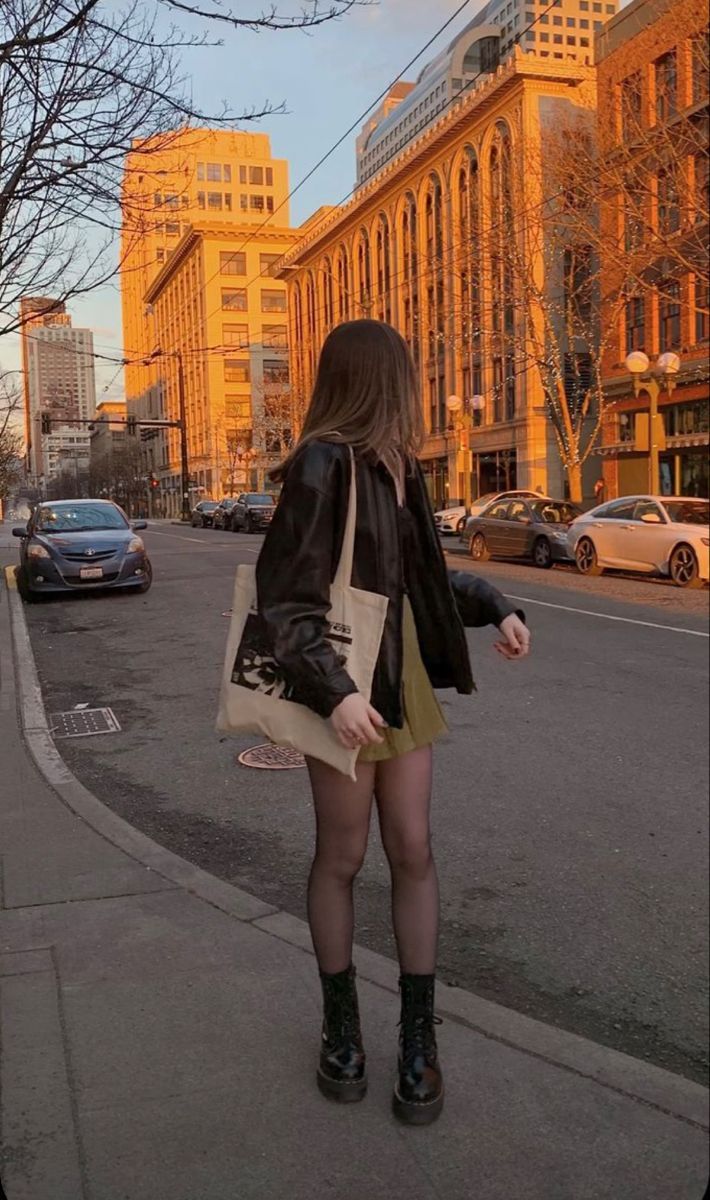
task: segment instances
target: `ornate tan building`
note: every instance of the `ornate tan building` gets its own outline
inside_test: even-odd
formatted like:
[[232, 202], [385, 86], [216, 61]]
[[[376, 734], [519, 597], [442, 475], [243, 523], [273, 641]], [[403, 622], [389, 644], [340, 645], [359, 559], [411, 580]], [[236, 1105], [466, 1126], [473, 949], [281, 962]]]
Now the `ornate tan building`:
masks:
[[[292, 386], [304, 404], [311, 390], [320, 347], [330, 327], [349, 318], [370, 317], [390, 322], [407, 337], [419, 370], [428, 434], [422, 461], [432, 499], [436, 505], [458, 498], [466, 500], [499, 488], [521, 486], [562, 494], [564, 484], [558, 449], [546, 413], [539, 371], [526, 351], [528, 316], [522, 312], [505, 251], [513, 239], [533, 271], [544, 271], [534, 227], [544, 206], [545, 132], [579, 110], [593, 110], [595, 95], [594, 69], [581, 62], [545, 60], [516, 49], [507, 62], [476, 78], [420, 128], [415, 104], [411, 111], [414, 124], [393, 141], [375, 173], [344, 207], [323, 211], [307, 225], [303, 238], [285, 258], [280, 275], [289, 282]], [[453, 62], [474, 52], [473, 42], [490, 34], [486, 26], [464, 30], [448, 49]], [[407, 92], [399, 102], [412, 107], [417, 94]], [[361, 160], [368, 147], [362, 137], [357, 147]], [[550, 278], [549, 288], [560, 288], [560, 278]]]

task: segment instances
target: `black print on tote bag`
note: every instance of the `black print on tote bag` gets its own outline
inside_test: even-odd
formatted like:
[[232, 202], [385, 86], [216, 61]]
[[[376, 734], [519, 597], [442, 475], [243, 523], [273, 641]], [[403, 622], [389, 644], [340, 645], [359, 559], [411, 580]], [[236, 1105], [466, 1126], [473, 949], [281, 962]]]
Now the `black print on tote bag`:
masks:
[[[231, 680], [236, 685], [263, 694], [297, 703], [306, 703], [305, 699], [299, 697], [298, 689], [288, 681], [282, 669], [275, 659], [267, 639], [263, 624], [257, 613], [252, 610], [248, 615], [232, 671]], [[340, 666], [347, 666], [350, 649], [352, 645], [352, 632], [349, 626], [335, 623], [330, 626], [328, 639], [339, 652]]]

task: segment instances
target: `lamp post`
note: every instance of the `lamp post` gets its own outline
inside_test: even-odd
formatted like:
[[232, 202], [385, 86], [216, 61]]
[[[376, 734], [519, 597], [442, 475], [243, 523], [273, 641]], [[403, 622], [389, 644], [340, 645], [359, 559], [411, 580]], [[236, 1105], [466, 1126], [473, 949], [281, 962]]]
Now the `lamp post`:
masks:
[[658, 495], [660, 491], [660, 464], [659, 425], [662, 418], [659, 413], [658, 404], [663, 382], [668, 396], [671, 396], [675, 386], [675, 377], [678, 373], [681, 363], [680, 357], [672, 352], [662, 353], [652, 369], [649, 357], [643, 351], [633, 351], [626, 357], [625, 365], [633, 381], [634, 394], [637, 398], [643, 391], [649, 396], [649, 491], [651, 495]]
[[[485, 406], [484, 396], [475, 395], [468, 399], [463, 399], [454, 393], [445, 401], [451, 422], [450, 426], [457, 437], [469, 434], [474, 424], [474, 414], [482, 412]], [[471, 501], [471, 472], [468, 468], [468, 463], [464, 460], [464, 494], [462, 498], [467, 508]], [[459, 450], [466, 456], [471, 448], [462, 447], [457, 441], [457, 465]]]

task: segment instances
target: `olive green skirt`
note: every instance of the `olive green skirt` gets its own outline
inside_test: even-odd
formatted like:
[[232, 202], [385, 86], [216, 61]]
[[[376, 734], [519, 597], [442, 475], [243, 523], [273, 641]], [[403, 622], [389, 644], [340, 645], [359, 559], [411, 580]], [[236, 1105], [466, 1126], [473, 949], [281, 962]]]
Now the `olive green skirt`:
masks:
[[421, 657], [414, 617], [409, 599], [405, 595], [403, 605], [403, 660], [402, 683], [404, 722], [402, 729], [387, 728], [384, 732], [384, 742], [364, 747], [359, 756], [359, 762], [381, 762], [397, 757], [434, 742], [436, 738], [447, 731], [447, 726]]

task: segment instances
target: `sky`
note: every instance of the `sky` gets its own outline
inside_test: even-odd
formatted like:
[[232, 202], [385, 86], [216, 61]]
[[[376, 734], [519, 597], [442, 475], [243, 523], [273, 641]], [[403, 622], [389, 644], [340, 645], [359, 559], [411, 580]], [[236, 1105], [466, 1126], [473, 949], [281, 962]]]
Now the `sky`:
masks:
[[[205, 112], [220, 112], [225, 105], [237, 112], [285, 103], [286, 113], [239, 126], [269, 133], [273, 155], [289, 160], [292, 188], [388, 86], [431, 37], [459, 7], [463, 0], [381, 0], [372, 6], [356, 8], [340, 20], [325, 24], [308, 34], [299, 31], [255, 33], [218, 28], [223, 46], [182, 50], [183, 73], [191, 82], [195, 106]], [[355, 131], [292, 200], [291, 223], [297, 226], [321, 205], [340, 202], [352, 188], [355, 177]], [[117, 277], [111, 284], [68, 305], [75, 326], [93, 328], [96, 350], [108, 354], [121, 352], [120, 284]], [[464, 10], [403, 77], [411, 79], [478, 13], [485, 0], [470, 0]], [[119, 398], [123, 393], [122, 373], [110, 364], [96, 361], [97, 401]], [[18, 338], [11, 338], [3, 348], [0, 366], [11, 369], [19, 367]], [[238, 15], [256, 15], [266, 7], [261, 0], [239, 0]], [[277, 0], [280, 13], [299, 12], [298, 0]], [[183, 22], [181, 27], [199, 35], [205, 25]]]
[[[364, 112], [441, 25], [454, 13], [463, 0], [380, 0], [376, 5], [355, 9], [340, 20], [321, 26], [308, 34], [299, 31], [250, 33], [219, 28], [223, 46], [181, 50], [183, 73], [191, 80], [194, 104], [205, 112], [218, 112], [226, 105], [235, 112], [285, 103], [286, 113], [239, 126], [270, 134], [273, 155], [289, 160], [291, 188], [295, 186], [333, 143]], [[298, 225], [320, 205], [339, 202], [349, 191], [355, 180], [355, 131], [291, 201], [291, 224]], [[111, 284], [68, 305], [75, 326], [94, 329], [95, 348], [106, 354], [121, 353], [120, 285], [117, 277]], [[465, 10], [405, 76], [411, 79], [483, 7], [483, 0], [470, 0]], [[110, 364], [96, 361], [97, 401], [119, 398], [123, 393], [123, 379]], [[7, 339], [0, 362], [5, 369], [19, 367], [19, 343], [16, 337]], [[240, 15], [257, 15], [265, 7], [260, 0], [241, 0], [235, 7]], [[296, 0], [278, 0], [281, 13], [299, 12]], [[205, 27], [196, 22], [182, 27], [196, 33]]]

